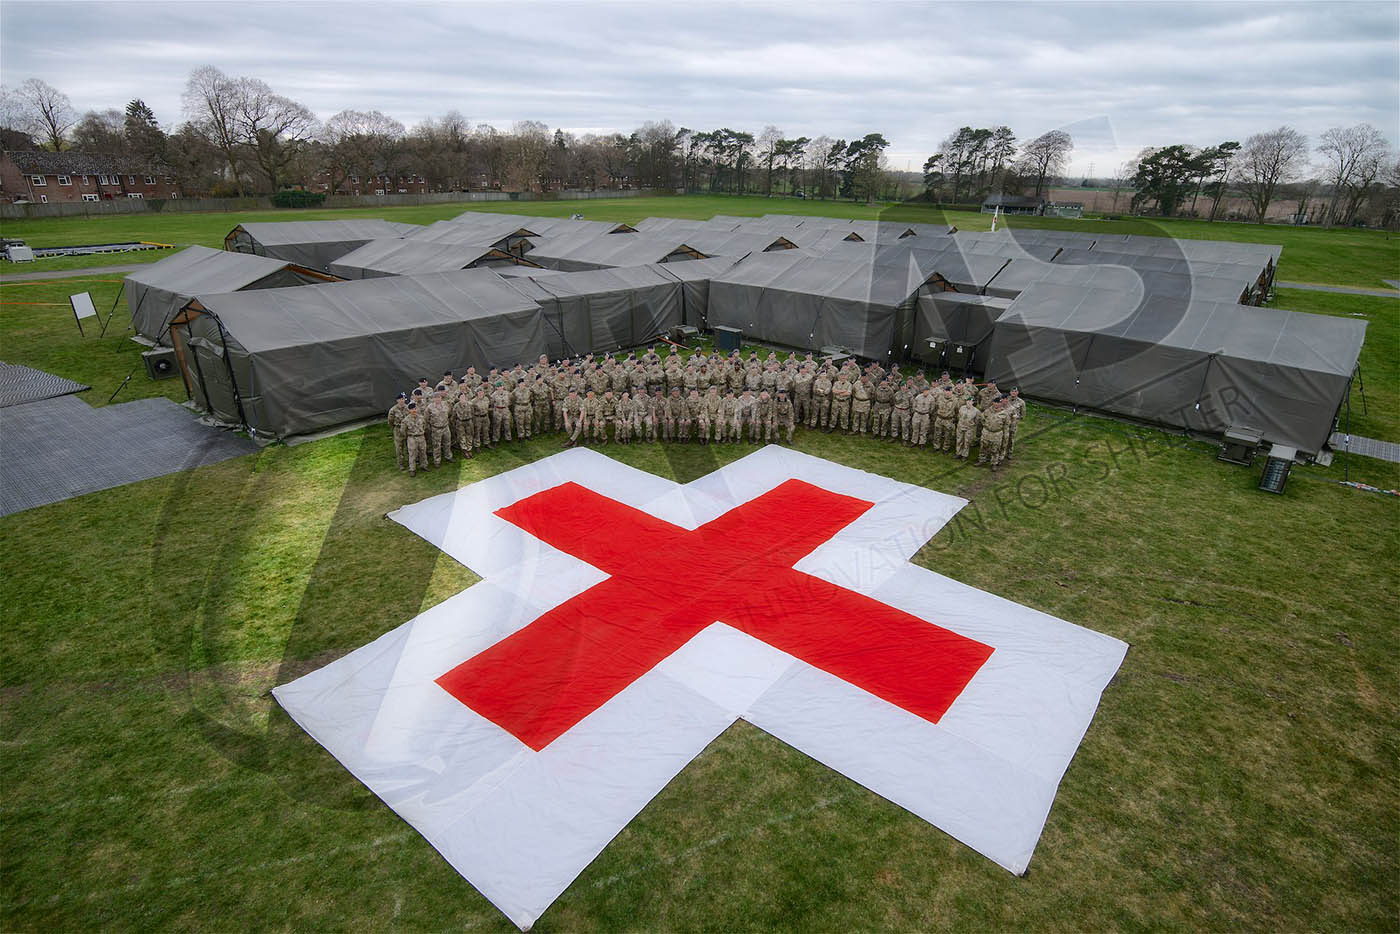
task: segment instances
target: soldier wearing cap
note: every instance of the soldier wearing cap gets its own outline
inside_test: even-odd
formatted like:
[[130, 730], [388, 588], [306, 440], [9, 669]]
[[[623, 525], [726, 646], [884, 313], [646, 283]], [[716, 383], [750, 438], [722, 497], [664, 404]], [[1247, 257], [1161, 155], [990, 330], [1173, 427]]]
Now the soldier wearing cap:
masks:
[[649, 442], [656, 442], [661, 439], [665, 420], [666, 400], [660, 388], [658, 388], [650, 394], [647, 427], [647, 438]]
[[832, 381], [827, 373], [823, 369], [813, 380], [811, 392], [811, 403], [809, 411], [807, 424], [809, 428], [817, 428], [829, 430], [829, 420], [831, 409], [831, 397], [833, 386]]
[[978, 405], [982, 410], [987, 411], [993, 402], [999, 397], [1000, 393], [994, 380], [989, 380], [979, 393], [977, 399]]
[[505, 382], [503, 378], [498, 378], [494, 384], [494, 389], [490, 395], [491, 409], [491, 440], [493, 444], [504, 440], [508, 442], [512, 440], [510, 407], [511, 403], [511, 394], [505, 387]]
[[895, 391], [894, 384], [889, 378], [882, 380], [876, 385], [872, 410], [872, 434], [877, 437], [887, 437], [890, 432]]
[[542, 434], [549, 431], [552, 425], [551, 396], [551, 390], [543, 371], [537, 371], [529, 390], [532, 408], [532, 431]]
[[472, 421], [472, 434], [473, 448], [479, 450], [487, 446], [490, 442], [490, 401], [485, 385], [481, 384], [477, 386], [471, 399]]
[[457, 388], [458, 384], [452, 372], [450, 370], [445, 371], [439, 383], [448, 393], [449, 401], [455, 397], [454, 390]]
[[435, 466], [439, 466], [444, 458], [451, 463], [453, 459], [451, 444], [451, 410], [444, 390], [436, 390], [427, 408], [426, 419], [428, 430], [428, 445]]
[[425, 402], [431, 397], [432, 388], [429, 383], [427, 377], [419, 377], [417, 385], [414, 390], [414, 392], [421, 395]]
[[417, 468], [429, 469], [427, 446], [425, 442], [426, 424], [416, 402], [410, 402], [407, 407], [408, 411], [403, 419], [403, 423], [407, 446], [408, 473], [412, 476], [416, 475]]
[[582, 430], [584, 418], [583, 399], [579, 396], [577, 388], [571, 387], [562, 407], [562, 411], [566, 436], [566, 445], [571, 446], [576, 444]]
[[934, 417], [933, 445], [937, 450], [948, 451], [953, 450], [956, 434], [956, 424], [958, 401], [949, 383], [944, 383], [936, 393]]
[[702, 399], [698, 419], [700, 440], [704, 444], [720, 440], [718, 436], [718, 421], [722, 401], [719, 395], [717, 386], [711, 385]]
[[466, 458], [473, 458], [473, 426], [472, 403], [465, 386], [459, 384], [451, 407], [452, 425], [452, 437]]
[[852, 385], [851, 409], [852, 427], [855, 433], [862, 436], [866, 434], [869, 426], [871, 409], [873, 401], [873, 395], [869, 376], [862, 376]]
[[387, 418], [392, 434], [398, 468], [402, 471], [406, 469], [407, 457], [407, 438], [403, 426], [403, 420], [408, 412], [408, 399], [406, 393], [400, 392], [394, 404], [388, 411]]
[[530, 386], [523, 380], [511, 391], [512, 409], [517, 440], [524, 440], [532, 437], [533, 406]]
[[1008, 418], [1006, 434], [1005, 451], [1006, 460], [1013, 457], [1015, 441], [1019, 428], [1019, 424], [1026, 412], [1026, 404], [1024, 399], [1020, 397], [1018, 388], [1013, 388], [1008, 396], [1006, 409]]
[[1007, 420], [1004, 401], [997, 399], [982, 416], [982, 425], [978, 464], [989, 463], [992, 468], [999, 466], [1002, 460], [1004, 436]]
[[[761, 440], [765, 443], [773, 442], [776, 431], [776, 412], [773, 397], [766, 391], [761, 391], [755, 404], [756, 427], [761, 429]], [[755, 432], [751, 431], [751, 436]]]
[[891, 440], [910, 442], [912, 438], [912, 430], [911, 408], [915, 392], [913, 387], [908, 381], [899, 383], [895, 391], [892, 412], [893, 420], [890, 434]]
[[614, 406], [613, 418], [615, 439], [622, 444], [626, 444], [630, 442], [632, 435], [632, 401], [630, 395], [627, 391], [623, 391], [618, 398]]
[[925, 387], [914, 397], [911, 403], [911, 437], [908, 443], [917, 446], [923, 446], [927, 444], [931, 415], [934, 410], [935, 404], [934, 394], [930, 388]]
[[796, 420], [794, 407], [786, 390], [779, 389], [774, 406], [774, 419], [779, 441], [785, 431], [787, 443], [792, 444]]
[[969, 457], [971, 448], [976, 441], [976, 436], [981, 414], [980, 411], [970, 399], [964, 399], [957, 412], [956, 435], [956, 456], [960, 459], [965, 460]]

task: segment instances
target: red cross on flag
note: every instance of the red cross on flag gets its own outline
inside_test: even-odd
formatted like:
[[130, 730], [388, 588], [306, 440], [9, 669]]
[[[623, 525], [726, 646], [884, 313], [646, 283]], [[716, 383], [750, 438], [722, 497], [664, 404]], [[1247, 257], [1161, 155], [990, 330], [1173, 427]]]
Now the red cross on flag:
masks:
[[1060, 780], [1127, 645], [913, 565], [909, 558], [966, 504], [960, 499], [771, 445], [684, 486], [577, 448], [398, 510], [390, 516], [481, 575], [482, 581], [334, 663], [273, 691], [278, 701], [301, 726], [421, 834], [518, 926], [526, 930], [620, 830], [707, 744], [740, 717], [932, 823], [1015, 873], [1025, 871]]

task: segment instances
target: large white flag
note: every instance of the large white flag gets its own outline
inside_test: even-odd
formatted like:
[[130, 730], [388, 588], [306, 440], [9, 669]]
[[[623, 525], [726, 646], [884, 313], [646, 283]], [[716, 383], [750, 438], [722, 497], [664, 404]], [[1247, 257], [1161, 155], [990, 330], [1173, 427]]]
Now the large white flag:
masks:
[[698, 753], [737, 718], [743, 718], [934, 824], [1016, 874], [1025, 871], [1065, 770], [1127, 645], [911, 564], [910, 557], [966, 503], [960, 499], [772, 445], [684, 486], [576, 448], [401, 509], [390, 516], [481, 575], [484, 580], [337, 661], [273, 691], [297, 722], [443, 854], [454, 867], [522, 929], [527, 929], [618, 832]]

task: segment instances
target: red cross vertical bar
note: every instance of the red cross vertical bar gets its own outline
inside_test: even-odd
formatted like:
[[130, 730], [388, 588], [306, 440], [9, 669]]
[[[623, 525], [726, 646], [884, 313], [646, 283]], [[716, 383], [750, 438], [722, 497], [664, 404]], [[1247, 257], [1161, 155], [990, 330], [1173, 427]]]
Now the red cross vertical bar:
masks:
[[871, 508], [874, 504], [791, 479], [691, 532], [572, 483], [561, 484], [496, 511], [498, 516], [607, 574], [609, 578], [540, 616], [535, 621], [442, 675], [436, 682], [460, 701], [539, 751], [713, 623], [723, 622], [932, 722], [937, 722], [992, 652], [992, 648], [863, 595], [794, 569], [793, 565]]

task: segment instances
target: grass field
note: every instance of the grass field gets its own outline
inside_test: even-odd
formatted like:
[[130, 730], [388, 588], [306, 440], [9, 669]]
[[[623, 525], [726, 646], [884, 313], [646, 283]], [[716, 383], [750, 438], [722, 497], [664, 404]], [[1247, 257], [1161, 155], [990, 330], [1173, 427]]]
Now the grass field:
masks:
[[[799, 450], [968, 498], [971, 505], [916, 556], [918, 564], [1130, 642], [1132, 646], [1063, 782], [1027, 878], [1015, 878], [939, 831], [752, 727], [736, 723], [660, 794], [541, 919], [538, 929], [1106, 929], [1394, 930], [1400, 913], [1400, 646], [1395, 627], [1399, 500], [1337, 485], [1342, 467], [1297, 469], [1283, 497], [1256, 492], [1257, 472], [1215, 462], [1211, 446], [1154, 431], [1033, 406], [1011, 463], [995, 473], [880, 442], [798, 432]], [[389, 510], [559, 450], [555, 437], [506, 447], [412, 480], [396, 471], [386, 428], [377, 426], [0, 518], [0, 788], [0, 924], [7, 930], [102, 928], [511, 929], [435, 852], [283, 715], [266, 691], [367, 642], [476, 580], [473, 574], [382, 515]], [[138, 358], [121, 333], [79, 341], [61, 283], [2, 287], [0, 357], [87, 381], [101, 403]], [[1276, 304], [1309, 312], [1368, 317], [1366, 433], [1400, 438], [1399, 301], [1284, 290]], [[609, 456], [684, 483], [748, 449], [613, 445]], [[1395, 487], [1393, 467], [1353, 457], [1351, 478]], [[138, 376], [119, 399], [184, 393]], [[619, 208], [659, 216], [690, 198]], [[86, 281], [105, 312], [116, 284]], [[1361, 259], [1341, 284], [1370, 284]]]
[[[753, 197], [675, 196], [659, 198], [604, 199], [585, 201], [505, 202], [339, 210], [280, 210], [241, 213], [151, 214], [0, 222], [0, 235], [23, 238], [32, 245], [51, 246], [144, 240], [185, 246], [198, 244], [221, 249], [224, 236], [239, 222], [335, 219], [376, 216], [395, 221], [424, 224], [456, 216], [467, 209], [559, 217], [581, 211], [588, 218], [632, 223], [651, 216], [707, 219], [717, 214], [756, 215], [771, 213], [948, 223], [965, 230], [987, 230], [992, 222], [989, 214], [949, 212], [912, 204], [870, 206], [848, 202]], [[1290, 281], [1387, 288], [1383, 280], [1400, 277], [1400, 239], [1386, 231], [1306, 228], [1202, 221], [1131, 218], [1116, 221], [1018, 217], [1010, 219], [1011, 226], [1269, 243], [1284, 246], [1279, 277]], [[124, 262], [149, 262], [167, 254], [163, 250], [99, 257], [60, 258], [38, 261], [32, 268], [37, 271]]]

